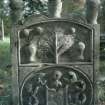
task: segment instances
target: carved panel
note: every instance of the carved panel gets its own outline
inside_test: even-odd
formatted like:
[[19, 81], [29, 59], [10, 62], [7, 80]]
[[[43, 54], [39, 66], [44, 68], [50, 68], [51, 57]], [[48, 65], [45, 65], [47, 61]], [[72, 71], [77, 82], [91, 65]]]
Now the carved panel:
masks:
[[39, 23], [29, 26], [24, 28], [19, 31], [19, 54], [20, 64], [33, 64], [46, 63], [50, 63], [55, 64], [53, 63], [59, 64], [64, 63], [62, 64], [68, 63], [66, 64], [73, 63], [78, 63], [76, 62], [83, 63], [91, 63], [93, 60], [93, 30], [91, 29], [87, 26], [80, 24], [76, 24], [78, 23], [64, 20], [59, 21], [57, 20], [51, 20], [51, 21]]
[[52, 67], [48, 67], [44, 68], [38, 72], [32, 71], [34, 72], [32, 72], [26, 76], [20, 89], [21, 93], [20, 95], [21, 99], [21, 105], [89, 105], [92, 103], [93, 97], [93, 88], [91, 80], [88, 77], [85, 73], [81, 72], [78, 70], [74, 68], [65, 66], [50, 66]]

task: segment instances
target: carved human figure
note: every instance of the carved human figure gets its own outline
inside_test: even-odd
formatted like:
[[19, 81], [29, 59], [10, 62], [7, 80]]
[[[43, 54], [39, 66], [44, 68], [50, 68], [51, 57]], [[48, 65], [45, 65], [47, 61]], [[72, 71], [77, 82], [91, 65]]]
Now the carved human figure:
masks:
[[62, 75], [63, 74], [59, 71], [54, 71], [52, 75], [53, 76], [49, 78], [48, 83], [48, 88], [54, 90], [54, 91], [58, 91], [60, 87], [61, 88], [62, 87], [62, 83], [60, 79], [61, 79]]
[[[37, 45], [38, 47], [37, 42], [38, 44], [38, 38], [39, 40], [40, 36], [43, 32], [43, 28], [39, 27], [37, 27], [34, 34], [33, 38], [30, 42], [29, 46], [30, 56], [29, 60], [30, 62], [34, 62], [38, 60], [36, 55], [37, 49]], [[33, 39], [34, 39], [34, 40], [33, 41]]]
[[75, 72], [71, 71], [69, 72], [68, 73], [68, 79], [69, 81], [67, 85], [68, 87], [68, 101], [69, 105], [75, 103], [76, 97], [77, 93], [76, 95], [76, 91], [75, 88], [74, 83], [77, 82], [77, 76]]
[[58, 37], [58, 42], [57, 47], [58, 45], [58, 56], [59, 56], [68, 50], [74, 43], [76, 34], [75, 33], [75, 29], [76, 28], [72, 27], [71, 28], [65, 31], [63, 36], [59, 37], [59, 34]]
[[100, 0], [87, 0], [87, 4], [86, 2], [87, 6], [86, 14], [87, 22], [91, 24], [97, 24], [98, 12], [99, 12]]
[[85, 46], [84, 42], [79, 42], [78, 44], [80, 52], [80, 55], [78, 57], [79, 60], [84, 60], [84, 56]]
[[[33, 85], [33, 89], [32, 87], [33, 91], [32, 89], [32, 94], [29, 101], [31, 104], [29, 105], [39, 105], [41, 103], [40, 100], [44, 100], [43, 97], [42, 92], [41, 94], [41, 90], [45, 87], [46, 83], [46, 80], [44, 78], [46, 74], [44, 73], [39, 73], [36, 81]], [[45, 91], [45, 90], [44, 89], [44, 91]], [[40, 97], [40, 98], [39, 99], [39, 97]]]
[[23, 101], [24, 105], [33, 105], [31, 104], [32, 102], [32, 83], [27, 83], [27, 84], [24, 89], [24, 95], [23, 93], [24, 100]]
[[37, 55], [36, 55], [38, 47], [38, 43], [40, 36], [43, 32], [43, 28], [41, 27], [37, 27], [34, 29], [25, 29], [23, 30], [26, 38], [27, 40], [26, 39], [26, 44], [22, 47], [20, 51], [21, 53], [21, 60], [23, 60], [22, 63], [26, 63], [29, 62], [27, 63], [31, 62], [31, 63], [39, 61], [38, 60]]
[[69, 78], [71, 82], [72, 83], [77, 81], [77, 76], [75, 72], [71, 71], [69, 73], [68, 71]]
[[48, 5], [49, 17], [53, 17], [60, 18], [61, 17], [62, 7], [62, 0], [48, 0]]
[[87, 98], [85, 93], [84, 92], [86, 89], [86, 84], [83, 80], [79, 80], [73, 84], [75, 84], [75, 89], [77, 93], [76, 94], [76, 101], [75, 102], [79, 105], [83, 105], [86, 101]]
[[71, 71], [67, 72], [67, 74], [63, 75], [61, 81], [62, 79], [64, 89], [66, 87], [68, 87], [68, 85], [72, 85], [72, 83], [77, 82], [77, 76], [75, 72]]
[[78, 81], [75, 81], [70, 84], [68, 90], [69, 88], [68, 93], [68, 101], [69, 105], [72, 103], [72, 104], [81, 105], [85, 103], [87, 98], [86, 99], [86, 94], [84, 92], [86, 88], [86, 83], [85, 82], [81, 80], [76, 80]]
[[69, 71], [67, 75], [69, 76], [64, 77], [65, 83], [66, 81], [66, 87], [68, 88], [65, 88], [69, 90], [67, 90], [68, 94], [68, 104], [71, 105], [71, 104], [76, 105], [80, 105], [84, 103], [85, 103], [86, 99], [86, 96], [84, 92], [86, 88], [86, 84], [83, 80], [79, 80], [79, 78], [77, 78], [78, 76], [75, 72], [71, 71], [70, 72]]
[[57, 44], [58, 48], [57, 50], [58, 58], [59, 62], [60, 60], [64, 62], [65, 59], [65, 62], [75, 61], [78, 60], [76, 61], [83, 60], [84, 60], [84, 55], [85, 47], [85, 43], [84, 42], [79, 40], [80, 39], [77, 39], [76, 29], [73, 27], [72, 27], [69, 29], [64, 31], [64, 35], [60, 36], [62, 37], [57, 37], [59, 38], [58, 41], [58, 46]]
[[63, 95], [63, 90], [62, 85], [63, 85], [61, 81], [62, 73], [63, 72], [56, 70], [58, 71], [53, 71], [48, 79], [47, 85], [48, 95], [48, 105], [63, 105], [63, 100], [64, 98], [63, 97], [64, 93]]

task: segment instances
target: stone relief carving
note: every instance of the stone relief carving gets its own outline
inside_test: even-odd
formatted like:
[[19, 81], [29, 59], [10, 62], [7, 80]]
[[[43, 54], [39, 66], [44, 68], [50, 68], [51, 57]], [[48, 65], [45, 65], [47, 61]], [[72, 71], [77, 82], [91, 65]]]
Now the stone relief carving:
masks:
[[[74, 67], [76, 62], [79, 67], [81, 63], [85, 64], [82, 71], [86, 71], [87, 73], [88, 69], [87, 66], [91, 66], [89, 68], [90, 74], [88, 73], [91, 78], [93, 79], [94, 75], [93, 73], [94, 69], [92, 60], [93, 58], [93, 33], [91, 27], [84, 24], [82, 24], [86, 22], [79, 21], [78, 16], [76, 18], [72, 16], [76, 21], [78, 18], [78, 23], [73, 20], [69, 21], [67, 18], [63, 20], [62, 16], [63, 2], [65, 0], [48, 0], [49, 17], [54, 19], [49, 19], [42, 16], [38, 21], [42, 19], [38, 24], [34, 24], [32, 22], [36, 22], [34, 18], [31, 23], [31, 17], [25, 24], [23, 22], [24, 20], [22, 16], [23, 14], [20, 12], [22, 8], [22, 4], [21, 7], [17, 5], [17, 7], [15, 11], [11, 11], [13, 12], [13, 17], [17, 16], [19, 12], [19, 16], [15, 19], [15, 17], [13, 21], [14, 24], [18, 23], [19, 26], [19, 24], [27, 27], [21, 29], [18, 33], [18, 46], [16, 46], [18, 50], [15, 55], [19, 57], [19, 66], [17, 63], [19, 74], [16, 70], [15, 75], [17, 75], [19, 79], [19, 80], [14, 79], [16, 83], [20, 83], [15, 86], [14, 87], [18, 88], [18, 85], [23, 85], [19, 87], [19, 93], [20, 97], [19, 96], [19, 101], [21, 105], [91, 105], [93, 100], [93, 88], [92, 83], [88, 76], [79, 70], [74, 69], [76, 68], [60, 66], [44, 68], [40, 71], [31, 73], [23, 80], [23, 84], [21, 78], [23, 79], [25, 75], [32, 71], [35, 66], [35, 72], [36, 70], [36, 65], [44, 63], [47, 64], [51, 64], [55, 65], [59, 64], [66, 65], [73, 63]], [[87, 12], [86, 14], [87, 22], [91, 24], [97, 24], [98, 9], [99, 5], [98, 0], [88, 0], [87, 5]], [[27, 64], [34, 64], [32, 68], [32, 66], [28, 67], [27, 68]], [[21, 67], [20, 64], [26, 64], [26, 65]], [[32, 24], [34, 25], [29, 26], [26, 25]], [[14, 6], [15, 7], [17, 3], [17, 1]], [[18, 59], [14, 57], [16, 61]], [[47, 66], [49, 65], [45, 65], [43, 66]], [[13, 43], [15, 44], [14, 40]], [[89, 10], [92, 9], [92, 11]], [[88, 64], [91, 63], [91, 65]], [[18, 95], [17, 92], [16, 95]], [[15, 1], [17, 0], [12, 0]], [[23, 0], [18, 0], [21, 1]], [[22, 75], [20, 74], [23, 73]], [[17, 66], [16, 69], [17, 70]]]
[[[77, 26], [72, 26], [70, 23], [69, 27], [66, 27], [66, 23], [62, 23], [58, 22], [57, 24], [54, 23], [42, 25], [35, 27], [26, 28], [21, 31], [20, 31], [19, 35], [20, 39], [20, 59], [22, 64], [33, 63], [62, 63], [79, 62], [91, 62], [92, 54], [92, 33], [87, 29], [81, 27], [81, 28]], [[82, 29], [84, 30], [82, 33]], [[59, 25], [59, 26], [57, 25], [58, 23]]]
[[[28, 63], [38, 63], [36, 62], [41, 63], [41, 62], [45, 63], [49, 63], [47, 62], [52, 63], [56, 62], [55, 61], [54, 55], [55, 53], [54, 54], [55, 50], [54, 52], [55, 49], [52, 47], [56, 47], [54, 45], [54, 35], [52, 35], [51, 31], [50, 34], [49, 31], [47, 34], [47, 32], [45, 33], [43, 28], [41, 27], [37, 27], [36, 29], [32, 29], [33, 30], [28, 33], [28, 38], [26, 35], [26, 39], [28, 39], [28, 41], [26, 40], [27, 41], [26, 44], [24, 44], [20, 50], [21, 59], [22, 61], [20, 62], [25, 63], [23, 62]], [[28, 61], [26, 61], [26, 56], [27, 58]], [[30, 29], [26, 29], [29, 30], [30, 30]], [[49, 36], [48, 35], [48, 34], [49, 32]]]
[[[21, 91], [21, 99], [22, 105], [57, 105], [90, 105], [90, 104], [92, 101], [92, 91], [93, 93], [92, 85], [90, 81], [86, 75], [77, 71], [73, 70], [73, 68], [60, 67], [60, 66], [58, 67], [50, 67], [46, 69], [42, 72], [37, 73], [33, 76], [29, 78], [28, 79], [23, 85]], [[46, 71], [50, 70], [49, 71], [49, 72]]]
[[[72, 49], [73, 47], [76, 48], [76, 46], [78, 50], [78, 54], [74, 56], [77, 56], [77, 60], [84, 60], [84, 56], [85, 44], [84, 42], [80, 41], [76, 38], [76, 29], [73, 27], [70, 28], [66, 30], [65, 29], [64, 35], [60, 36], [58, 33], [58, 59], [61, 59], [61, 62], [67, 62], [67, 59], [69, 57], [68, 61], [69, 60], [70, 61], [71, 60], [72, 62], [72, 59], [73, 55], [70, 55], [74, 52], [72, 51], [71, 53], [71, 49], [74, 50]], [[67, 58], [66, 56], [67, 56], [68, 56]]]

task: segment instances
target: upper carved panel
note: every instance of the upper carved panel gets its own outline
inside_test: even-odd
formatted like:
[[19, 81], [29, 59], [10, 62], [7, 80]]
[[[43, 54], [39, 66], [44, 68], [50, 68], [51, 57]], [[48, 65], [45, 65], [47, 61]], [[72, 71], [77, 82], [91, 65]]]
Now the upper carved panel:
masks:
[[19, 33], [19, 58], [20, 64], [30, 64], [49, 63], [54, 63], [58, 64], [63, 63], [63, 64], [68, 63], [87, 63], [92, 62], [92, 57], [93, 51], [92, 53], [93, 43], [93, 30], [85, 26], [78, 23], [73, 22], [69, 21], [61, 20], [63, 21], [55, 20], [49, 20], [51, 21], [43, 22], [39, 23], [22, 29]]

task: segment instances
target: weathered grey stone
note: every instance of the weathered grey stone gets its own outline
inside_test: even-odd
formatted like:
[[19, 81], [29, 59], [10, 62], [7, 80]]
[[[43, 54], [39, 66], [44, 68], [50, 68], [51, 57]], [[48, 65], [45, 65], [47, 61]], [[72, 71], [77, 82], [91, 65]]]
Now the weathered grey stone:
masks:
[[[13, 35], [11, 35], [12, 61], [12, 65], [13, 75], [12, 74], [13, 82], [13, 104], [16, 105], [72, 105], [91, 105], [95, 102], [94, 98], [96, 93], [93, 87], [95, 84], [95, 74], [98, 70], [99, 64], [99, 28], [97, 24], [97, 28], [96, 26], [87, 24], [76, 19], [64, 18], [61, 17], [61, 11], [54, 15], [56, 9], [55, 9], [52, 16], [49, 15], [50, 19], [44, 16], [34, 16], [27, 18], [23, 25], [13, 24]], [[17, 6], [15, 13], [21, 10], [21, 6]], [[14, 23], [18, 23], [18, 18], [16, 18], [16, 22], [14, 19]], [[48, 1], [56, 3], [57, 1], [51, 1]], [[62, 49], [59, 52], [58, 49]], [[59, 53], [63, 49], [60, 55]], [[58, 6], [56, 5], [54, 8]], [[19, 16], [20, 18], [20, 13]]]

